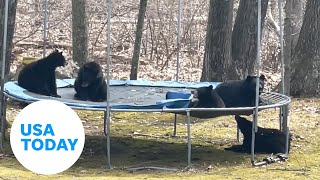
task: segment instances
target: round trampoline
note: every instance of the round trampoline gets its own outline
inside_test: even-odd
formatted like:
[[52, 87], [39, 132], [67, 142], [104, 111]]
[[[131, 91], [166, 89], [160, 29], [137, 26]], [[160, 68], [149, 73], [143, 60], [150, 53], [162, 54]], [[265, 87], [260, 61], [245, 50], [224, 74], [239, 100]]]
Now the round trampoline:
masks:
[[[191, 91], [196, 88], [211, 85], [215, 88], [221, 82], [193, 82], [159, 81], [133, 80], [110, 80], [110, 111], [147, 111], [172, 112], [186, 115], [186, 111], [190, 111], [190, 116], [201, 118], [211, 118], [226, 115], [248, 115], [252, 114], [255, 107], [223, 108], [187, 108], [192, 97]], [[57, 90], [61, 98], [46, 96], [33, 93], [26, 90], [18, 85], [16, 81], [7, 82], [4, 86], [4, 92], [7, 97], [21, 102], [30, 103], [46, 99], [50, 99], [59, 101], [75, 109], [90, 110], [105, 111], [107, 107], [107, 102], [96, 102], [76, 100], [74, 98], [75, 91], [73, 86], [75, 79], [57, 79]], [[290, 103], [290, 98], [282, 94], [270, 92], [263, 92], [261, 97], [265, 103], [261, 106], [259, 106], [259, 110], [283, 106]]]
[[[15, 80], [4, 84], [4, 95], [19, 102], [32, 103], [40, 100], [49, 99], [60, 101], [74, 109], [87, 110], [104, 111], [104, 132], [107, 137], [108, 135], [108, 119], [109, 119], [107, 111], [122, 112], [162, 112], [175, 113], [174, 126], [174, 136], [176, 132], [176, 122], [177, 114], [187, 115], [188, 159], [188, 164], [191, 165], [191, 146], [190, 117], [207, 118], [211, 118], [228, 115], [250, 115], [254, 113], [256, 107], [221, 108], [188, 108], [189, 103], [192, 98], [191, 90], [199, 87], [212, 85], [214, 89], [221, 82], [188, 82], [166, 81], [127, 80], [110, 80], [109, 93], [109, 109], [107, 102], [95, 102], [75, 100], [74, 97], [75, 91], [73, 86], [75, 79], [56, 79], [57, 90], [61, 98], [46, 96], [37, 94], [30, 92], [19, 86]], [[258, 111], [270, 108], [274, 108], [278, 107], [282, 108], [286, 108], [291, 101], [289, 97], [278, 93], [270, 92], [263, 92], [260, 96], [263, 100], [265, 104], [261, 106], [258, 106]], [[283, 122], [283, 126], [287, 127], [287, 117], [282, 114], [280, 120], [280, 128]], [[110, 144], [107, 142], [107, 148], [110, 149]], [[239, 140], [239, 129], [237, 139]]]
[[[108, 0], [107, 25], [107, 36], [106, 59], [108, 72], [106, 77], [108, 90], [106, 102], [98, 102], [80, 101], [73, 98], [75, 92], [73, 87], [74, 79], [61, 79], [56, 81], [58, 93], [62, 98], [50, 97], [32, 93], [22, 88], [14, 81], [4, 83], [5, 81], [4, 76], [5, 72], [2, 68], [0, 102], [1, 116], [1, 136], [0, 149], [3, 149], [4, 135], [5, 131], [6, 107], [7, 99], [3, 96], [22, 102], [30, 103], [41, 100], [50, 99], [60, 101], [74, 109], [91, 110], [104, 111], [104, 130], [107, 140], [107, 163], [109, 168], [111, 168], [110, 155], [110, 111], [125, 112], [164, 112], [175, 113], [175, 126], [176, 124], [176, 114], [182, 114], [187, 116], [188, 165], [191, 165], [191, 146], [190, 117], [206, 118], [210, 118], [227, 115], [247, 115], [254, 114], [253, 123], [253, 127], [257, 126], [258, 111], [270, 108], [280, 107], [279, 122], [280, 120], [280, 129], [286, 132], [287, 137], [286, 148], [286, 157], [288, 154], [288, 141], [289, 137], [288, 116], [288, 104], [292, 101], [289, 97], [279, 93], [267, 92], [262, 93], [260, 97], [264, 100], [265, 104], [258, 106], [258, 93], [256, 95], [256, 102], [254, 107], [228, 108], [187, 108], [192, 97], [191, 90], [199, 87], [211, 85], [215, 88], [220, 82], [183, 82], [179, 81], [179, 66], [180, 40], [180, 21], [182, 9], [181, 4], [182, 0], [179, 0], [177, 28], [177, 66], [176, 81], [156, 81], [134, 80], [110, 80], [111, 44], [111, 24], [112, 0]], [[256, 74], [259, 78], [260, 61], [261, 11], [261, 0], [258, 0], [257, 42], [257, 53]], [[282, 20], [280, 17], [280, 34], [282, 73], [281, 71], [282, 81], [282, 93], [284, 92], [284, 74], [283, 47]], [[4, 29], [4, 37], [2, 42], [6, 42], [7, 34], [8, 6], [9, 0], [5, 0], [5, 4]], [[251, 163], [256, 166], [254, 152], [254, 143], [251, 144]], [[44, 14], [44, 24], [47, 24], [47, 13], [48, 5], [46, 0], [46, 4]], [[44, 26], [44, 45], [47, 40], [46, 35], [47, 26]], [[254, 142], [255, 134], [255, 128], [252, 128], [252, 142]], [[5, 67], [6, 57], [2, 56], [2, 67]], [[279, 9], [282, 9], [281, 4], [281, 0], [278, 0]], [[3, 52], [6, 52], [6, 43], [4, 43]], [[257, 93], [259, 89], [258, 82], [255, 90]], [[46, 52], [46, 46], [44, 46], [43, 56]]]

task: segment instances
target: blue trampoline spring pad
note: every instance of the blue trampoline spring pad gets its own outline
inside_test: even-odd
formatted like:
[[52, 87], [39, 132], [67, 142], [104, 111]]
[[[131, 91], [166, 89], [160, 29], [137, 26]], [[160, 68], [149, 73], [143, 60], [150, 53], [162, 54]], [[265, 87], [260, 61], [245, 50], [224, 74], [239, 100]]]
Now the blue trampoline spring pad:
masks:
[[[191, 98], [191, 90], [199, 87], [212, 85], [214, 88], [221, 82], [187, 82], [165, 81], [132, 80], [110, 80], [110, 103], [111, 109], [151, 109], [174, 108], [187, 108]], [[71, 107], [81, 109], [104, 109], [108, 106], [106, 102], [95, 102], [75, 100], [74, 97], [75, 92], [73, 86], [75, 79], [56, 79], [57, 86], [57, 90], [61, 98], [50, 97], [37, 94], [28, 91], [18, 85], [16, 81], [11, 81], [4, 84], [4, 91], [6, 95], [16, 100], [23, 102], [30, 103], [41, 100], [50, 99], [60, 101]]]

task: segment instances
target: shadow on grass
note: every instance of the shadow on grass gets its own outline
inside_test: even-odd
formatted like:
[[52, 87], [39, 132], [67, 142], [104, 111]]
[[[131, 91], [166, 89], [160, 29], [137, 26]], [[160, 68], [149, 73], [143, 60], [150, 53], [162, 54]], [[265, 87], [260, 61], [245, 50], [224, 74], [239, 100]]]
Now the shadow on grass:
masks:
[[[175, 142], [175, 138], [172, 138], [163, 140], [140, 137], [139, 138], [127, 137], [111, 137], [111, 163], [114, 168], [118, 170], [124, 170], [129, 167], [138, 166], [156, 166], [161, 167], [182, 169], [187, 166], [187, 143]], [[86, 138], [85, 147], [79, 159], [69, 170], [64, 172], [63, 174], [73, 174], [82, 170], [89, 171], [99, 171], [107, 169], [107, 165], [106, 144], [107, 140], [105, 136], [88, 136]], [[206, 166], [219, 164], [219, 166], [234, 166], [248, 161], [248, 156], [245, 156], [226, 151], [218, 145], [208, 145], [192, 144], [192, 164], [195, 166]], [[8, 157], [4, 158], [0, 158], [1, 166], [17, 170], [28, 171], [13, 157]], [[10, 147], [7, 143], [7, 152], [10, 152]]]

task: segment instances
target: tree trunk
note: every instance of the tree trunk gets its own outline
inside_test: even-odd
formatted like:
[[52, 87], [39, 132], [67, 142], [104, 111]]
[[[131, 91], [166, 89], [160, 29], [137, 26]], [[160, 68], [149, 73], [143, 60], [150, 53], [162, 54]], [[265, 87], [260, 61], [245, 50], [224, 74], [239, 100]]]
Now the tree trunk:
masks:
[[[8, 9], [8, 17], [7, 36], [6, 49], [6, 53], [5, 76], [5, 80], [6, 82], [10, 69], [10, 65], [12, 61], [11, 54], [13, 46], [13, 38], [15, 27], [16, 11], [18, 0], [9, 0]], [[4, 16], [5, 0], [0, 0], [1, 4], [0, 2], [0, 33], [0, 57], [2, 61], [2, 57], [3, 42]], [[2, 69], [2, 62], [0, 64], [0, 69]], [[1, 72], [0, 75], [1, 77]]]
[[300, 33], [298, 41], [294, 51], [293, 57], [292, 70], [292, 75], [290, 83], [290, 93], [292, 96], [301, 97], [319, 96], [320, 92], [320, 47], [320, 0], [308, 0], [306, 6], [303, 24]]
[[[290, 89], [290, 78], [291, 68], [292, 48], [293, 44], [292, 33], [293, 26], [292, 6], [292, 1], [286, 1], [285, 10], [286, 18], [285, 16], [284, 23], [284, 39], [283, 43], [284, 47], [283, 51], [284, 59], [284, 76], [282, 80], [284, 81], [284, 92], [281, 93], [288, 95], [289, 95]], [[281, 87], [283, 86], [278, 86]]]
[[136, 34], [134, 48], [132, 60], [131, 69], [130, 79], [133, 80], [137, 80], [138, 73], [138, 69], [140, 52], [142, 35], [144, 23], [144, 21], [147, 5], [147, 0], [140, 0], [140, 6], [138, 16], [138, 20], [136, 30]]
[[301, 29], [303, 17], [303, 14], [304, 0], [291, 0], [293, 1], [288, 1], [285, 3], [290, 2], [293, 4], [291, 5], [292, 11], [291, 15], [292, 31], [292, 50], [296, 45], [299, 37], [299, 33]]
[[[12, 62], [11, 54], [13, 46], [13, 38], [15, 27], [16, 12], [18, 0], [9, 0], [8, 3], [8, 14], [7, 35], [6, 45], [5, 60], [5, 71], [4, 82], [1, 83], [5, 83], [7, 81], [9, 72], [10, 72], [10, 66]], [[5, 0], [0, 0], [0, 52], [0, 56], [1, 60], [0, 64], [0, 68], [2, 71], [2, 63], [4, 59], [2, 59], [3, 53], [3, 48], [4, 34], [3, 29], [4, 31], [5, 7]], [[1, 98], [1, 104], [0, 115], [4, 113], [5, 113], [5, 109], [3, 109], [5, 100], [3, 102]], [[6, 127], [4, 127], [4, 129], [0, 128], [1, 135], [1, 140], [3, 143], [4, 139], [4, 134]], [[0, 125], [1, 128], [2, 126], [2, 122], [4, 122], [3, 116], [1, 116]], [[0, 73], [1, 77], [2, 73]], [[3, 93], [1, 96], [2, 97]]]
[[[257, 53], [257, 0], [241, 0], [239, 6], [239, 7], [235, 21], [234, 28], [232, 34], [232, 54], [233, 64], [232, 62], [233, 71], [229, 72], [233, 79], [240, 79], [244, 78], [248, 75], [254, 74], [254, 69], [256, 61]], [[261, 6], [261, 32], [262, 32], [264, 21], [266, 14], [269, 0], [263, 0]]]
[[209, 11], [207, 29], [205, 49], [202, 72], [201, 81], [216, 81], [220, 82], [224, 81], [228, 79], [228, 70], [231, 59], [231, 34], [232, 28], [233, 6], [233, 0], [210, 0], [210, 7]]
[[78, 63], [79, 66], [82, 66], [88, 59], [88, 26], [86, 12], [86, 0], [72, 0], [72, 44], [73, 50], [72, 57], [73, 55], [73, 60]]

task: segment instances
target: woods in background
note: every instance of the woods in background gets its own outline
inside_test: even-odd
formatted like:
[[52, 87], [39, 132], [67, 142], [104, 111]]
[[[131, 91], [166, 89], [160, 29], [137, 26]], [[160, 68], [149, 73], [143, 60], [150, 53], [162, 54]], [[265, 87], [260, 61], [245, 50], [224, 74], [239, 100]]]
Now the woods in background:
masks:
[[[257, 0], [235, 0], [223, 1], [215, 0], [193, 1], [183, 1], [181, 44], [181, 76], [180, 80], [189, 81], [223, 81], [231, 79], [239, 79], [254, 73], [254, 69], [257, 52]], [[137, 2], [138, 1], [113, 1], [112, 26], [112, 64], [111, 71], [114, 79], [138, 78], [160, 80], [174, 80], [176, 67], [175, 56], [177, 51], [176, 42], [177, 11], [178, 1], [171, 1], [161, 0]], [[283, 0], [283, 12], [284, 18], [284, 54], [286, 65], [285, 85], [292, 96], [318, 96], [320, 89], [320, 57], [319, 53], [320, 33], [320, 2], [316, 0], [299, 0], [287, 1]], [[58, 48], [66, 50], [70, 72], [64, 72], [74, 78], [76, 70], [81, 63], [87, 59], [93, 59], [103, 65], [105, 62], [107, 1], [88, 1], [71, 5], [76, 1], [57, 2], [49, 0], [49, 13], [48, 48]], [[10, 51], [14, 56], [41, 56], [43, 25], [43, 1], [31, 0], [27, 2], [14, 0], [9, 3], [8, 50], [6, 58], [10, 60]], [[280, 72], [279, 16], [277, 0], [262, 1], [262, 71], [276, 75], [278, 84]], [[1, 28], [3, 29], [4, 0], [1, 0], [0, 9]], [[15, 72], [18, 62], [15, 58], [10, 69], [8, 64], [7, 71]], [[1, 43], [3, 39], [3, 33], [1, 33]], [[77, 66], [72, 65], [73, 60]], [[142, 14], [138, 15], [139, 9]]]

